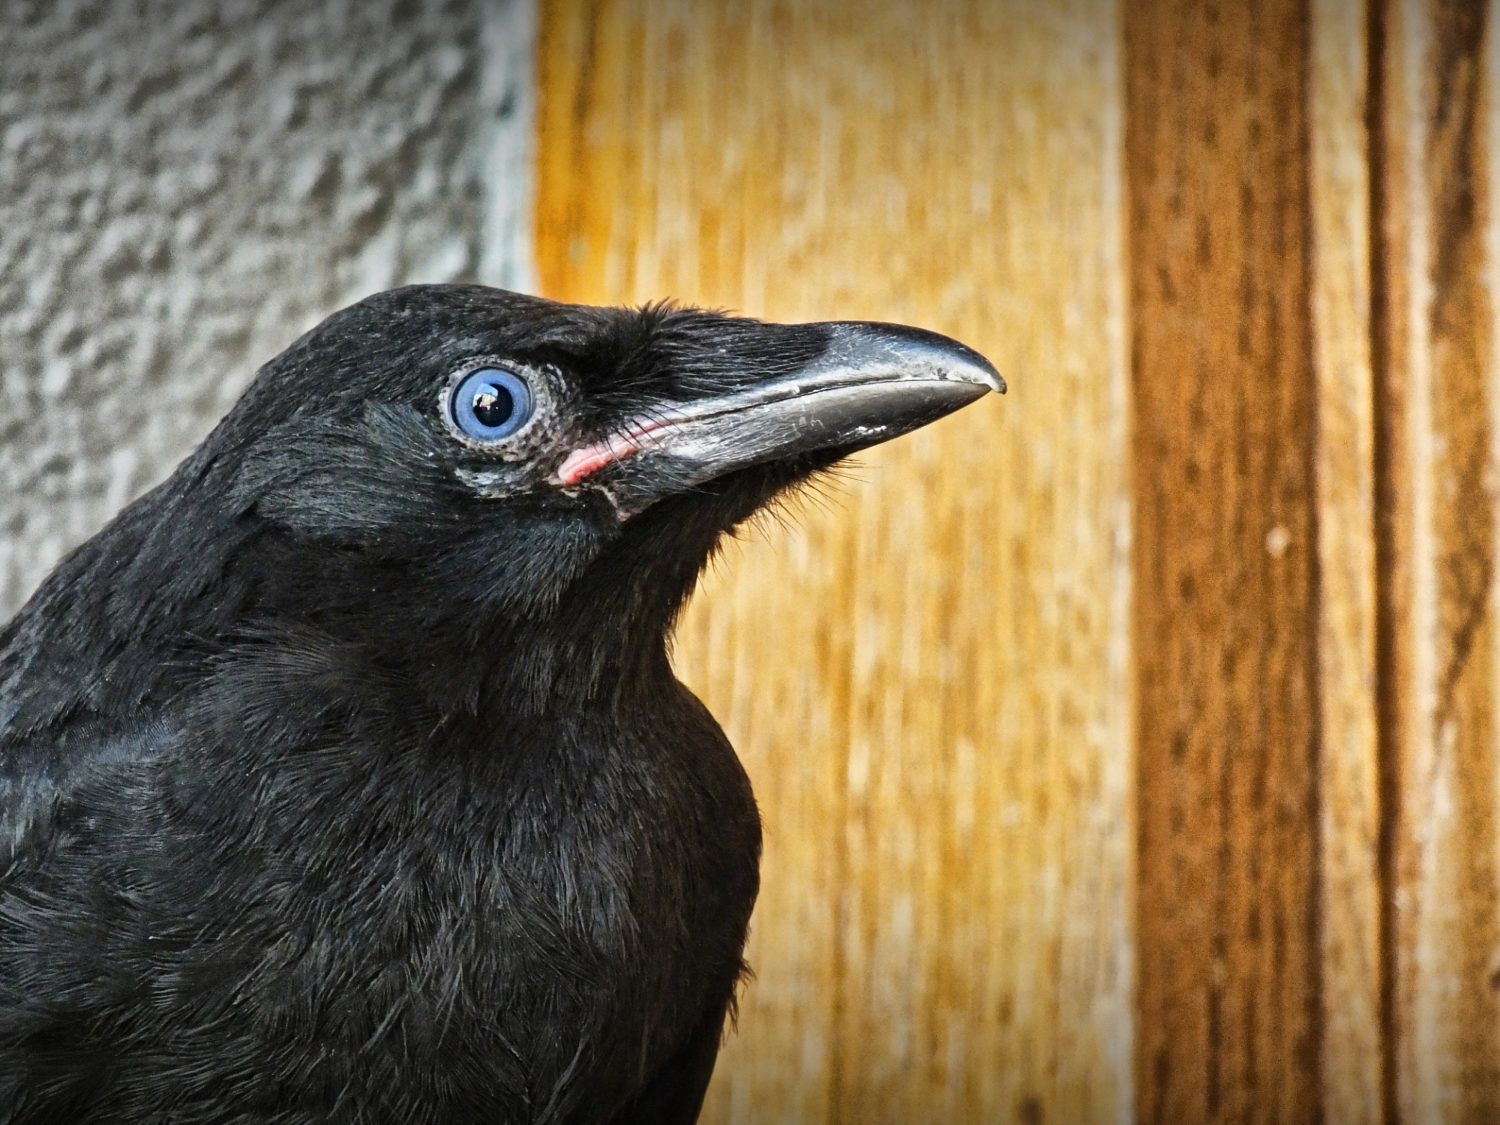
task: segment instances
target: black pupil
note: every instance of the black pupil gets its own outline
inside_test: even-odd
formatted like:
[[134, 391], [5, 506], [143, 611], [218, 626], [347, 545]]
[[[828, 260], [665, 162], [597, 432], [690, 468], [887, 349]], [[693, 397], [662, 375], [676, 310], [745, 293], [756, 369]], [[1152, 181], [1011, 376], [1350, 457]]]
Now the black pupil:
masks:
[[513, 394], [505, 387], [490, 383], [483, 383], [475, 389], [472, 402], [474, 415], [481, 425], [488, 427], [500, 427], [507, 423], [515, 412], [515, 402]]

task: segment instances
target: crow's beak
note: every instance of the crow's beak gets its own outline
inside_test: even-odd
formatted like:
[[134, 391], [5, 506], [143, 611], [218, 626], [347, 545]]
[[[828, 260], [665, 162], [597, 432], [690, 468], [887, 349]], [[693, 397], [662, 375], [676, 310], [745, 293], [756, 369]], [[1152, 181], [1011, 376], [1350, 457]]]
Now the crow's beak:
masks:
[[558, 484], [574, 486], [610, 465], [627, 459], [672, 464], [668, 475], [676, 487], [688, 487], [746, 467], [821, 452], [850, 453], [910, 432], [950, 413], [992, 391], [1005, 393], [1005, 382], [991, 364], [973, 349], [942, 335], [905, 326], [859, 322], [838, 322], [816, 326], [827, 331], [827, 345], [818, 357], [795, 372], [737, 387], [728, 393], [673, 407], [633, 421], [605, 440], [569, 454], [557, 471]]

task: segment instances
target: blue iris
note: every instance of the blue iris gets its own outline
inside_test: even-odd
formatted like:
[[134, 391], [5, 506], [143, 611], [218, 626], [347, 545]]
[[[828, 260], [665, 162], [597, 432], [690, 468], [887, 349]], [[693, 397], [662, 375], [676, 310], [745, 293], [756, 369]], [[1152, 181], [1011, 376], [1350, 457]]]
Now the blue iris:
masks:
[[518, 431], [533, 414], [534, 404], [530, 389], [521, 377], [510, 371], [493, 368], [484, 368], [471, 372], [455, 385], [450, 401], [450, 412], [455, 425], [466, 435], [480, 442], [491, 442], [506, 438]]

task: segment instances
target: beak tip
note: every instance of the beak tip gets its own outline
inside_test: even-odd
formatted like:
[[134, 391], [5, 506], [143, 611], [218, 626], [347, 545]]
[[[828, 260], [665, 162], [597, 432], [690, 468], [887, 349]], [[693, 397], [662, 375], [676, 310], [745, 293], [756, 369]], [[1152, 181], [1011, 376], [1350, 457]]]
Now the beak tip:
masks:
[[968, 355], [963, 357], [950, 369], [954, 372], [951, 377], [967, 382], [971, 382], [997, 394], [1003, 395], [1007, 393], [1008, 387], [1007, 381], [989, 362], [976, 352], [966, 348]]
[[990, 361], [976, 350], [956, 340], [931, 331], [906, 325], [872, 322], [840, 322], [832, 325], [837, 337], [851, 341], [855, 350], [867, 349], [873, 344], [906, 361], [924, 362], [944, 373], [940, 377], [953, 381], [973, 383], [1001, 395], [1008, 391], [1007, 382]]
[[1008, 389], [1004, 375], [995, 370], [995, 365], [967, 345], [959, 344], [959, 368], [963, 373], [962, 378], [966, 378], [987, 387], [998, 395], [1003, 395]]
[[1008, 387], [1006, 379], [986, 361], [980, 369], [982, 373], [977, 382], [980, 382], [990, 390], [997, 394], [1003, 395], [1007, 393]]

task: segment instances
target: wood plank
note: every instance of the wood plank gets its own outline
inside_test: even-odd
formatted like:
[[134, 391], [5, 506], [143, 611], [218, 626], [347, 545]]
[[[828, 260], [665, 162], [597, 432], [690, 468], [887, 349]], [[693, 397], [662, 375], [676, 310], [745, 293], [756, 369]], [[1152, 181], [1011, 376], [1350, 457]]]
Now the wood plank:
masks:
[[1313, 364], [1317, 386], [1316, 483], [1319, 710], [1319, 861], [1323, 1120], [1346, 1125], [1384, 1122], [1387, 1039], [1385, 1033], [1381, 769], [1378, 725], [1376, 636], [1378, 613], [1375, 519], [1375, 408], [1372, 348], [1368, 55], [1370, 14], [1363, 2], [1315, 0], [1311, 9], [1310, 132]]
[[1204, 5], [1185, 0], [1160, 0], [1125, 6], [1127, 161], [1135, 435], [1135, 671], [1139, 693], [1139, 1118], [1150, 1122], [1309, 1121], [1320, 1113], [1317, 761], [1317, 549], [1313, 491], [1316, 388], [1310, 374], [1308, 24], [1300, 1]]
[[731, 551], [682, 628], [679, 666], [729, 729], [755, 780], [768, 826], [765, 884], [750, 948], [758, 974], [710, 1095], [710, 1118], [721, 1121], [1126, 1121], [1132, 1113], [1131, 894], [1133, 851], [1126, 406], [1118, 11], [1113, 0], [884, 2], [549, 0], [542, 13], [537, 249], [544, 292], [581, 301], [629, 301], [671, 295], [775, 318], [865, 317], [911, 321], [958, 335], [991, 354], [1012, 379], [1012, 394], [861, 459], [855, 481]]
[[1459, 0], [1391, 0], [1382, 10], [1379, 255], [1378, 347], [1382, 354], [1384, 408], [1390, 417], [1382, 457], [1392, 507], [1384, 529], [1390, 557], [1388, 707], [1392, 762], [1391, 903], [1396, 1102], [1402, 1122], [1476, 1122], [1500, 1120], [1500, 804], [1496, 702], [1500, 665], [1495, 624], [1496, 482], [1500, 403], [1496, 369], [1494, 297], [1497, 230], [1491, 192], [1497, 148], [1495, 6]]

